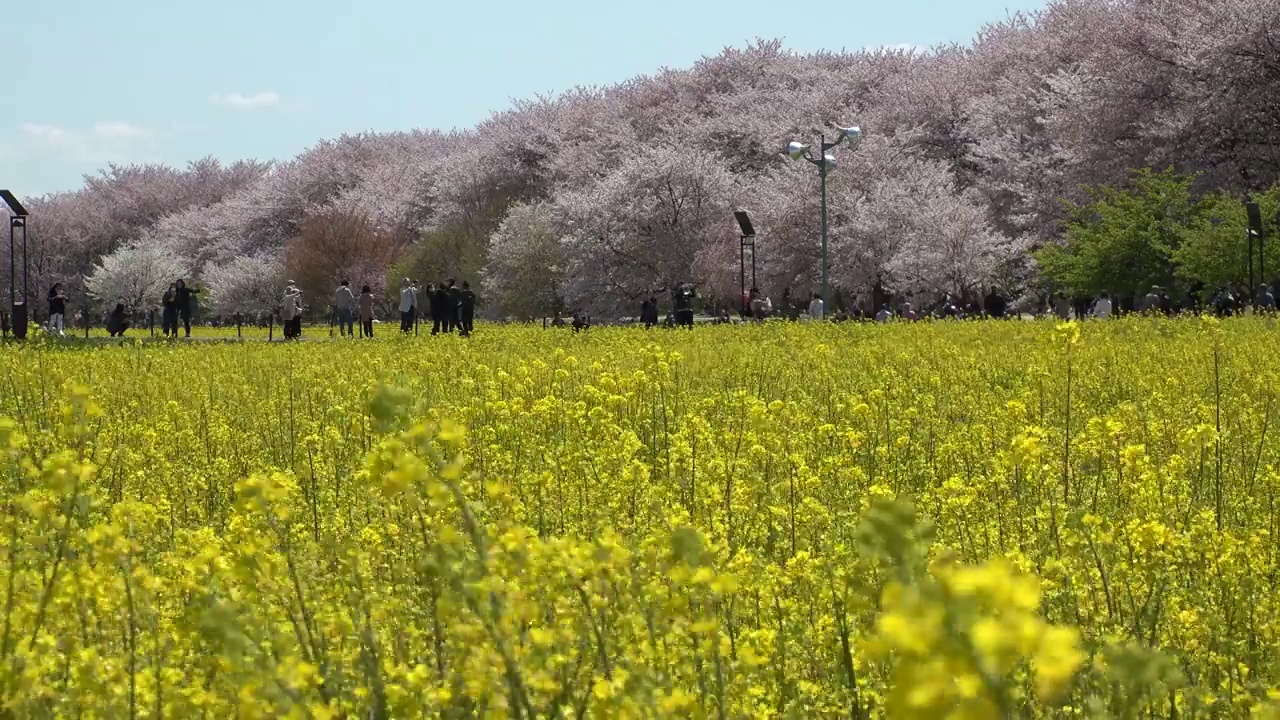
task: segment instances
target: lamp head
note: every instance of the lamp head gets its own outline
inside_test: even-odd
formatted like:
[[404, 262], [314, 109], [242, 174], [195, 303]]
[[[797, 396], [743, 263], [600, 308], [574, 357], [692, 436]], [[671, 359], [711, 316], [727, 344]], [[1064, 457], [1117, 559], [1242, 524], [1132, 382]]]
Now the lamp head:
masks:
[[825, 164], [828, 168], [834, 168], [839, 167], [835, 156], [831, 154], [825, 154], [823, 159]]
[[837, 128], [840, 132], [840, 137], [841, 141], [847, 141], [852, 145], [857, 143], [863, 134], [859, 126], [845, 127], [837, 126]]
[[810, 146], [792, 140], [787, 147], [787, 154], [794, 160], [798, 160], [804, 157]]

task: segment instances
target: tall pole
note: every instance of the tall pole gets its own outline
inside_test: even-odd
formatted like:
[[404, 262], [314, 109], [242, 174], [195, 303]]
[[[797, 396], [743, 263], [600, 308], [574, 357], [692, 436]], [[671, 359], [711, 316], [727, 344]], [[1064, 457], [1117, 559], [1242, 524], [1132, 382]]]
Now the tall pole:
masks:
[[739, 315], [742, 315], [746, 310], [746, 269], [745, 264], [746, 242], [745, 236], [740, 236], [740, 284], [739, 307]]
[[827, 196], [827, 180], [828, 164], [826, 158], [826, 142], [824, 133], [821, 137], [820, 151], [821, 205], [821, 292], [824, 308], [829, 306], [828, 231]]
[[1250, 295], [1254, 295], [1254, 279], [1253, 268], [1254, 242], [1255, 234], [1253, 228], [1247, 229], [1248, 239], [1248, 260], [1247, 264], [1248, 278], [1248, 284]]
[[756, 253], [754, 242], [754, 239], [751, 246], [752, 250], [752, 276], [751, 287], [758, 287]]
[[15, 243], [14, 239], [15, 227], [15, 218], [10, 218], [10, 292], [10, 310], [12, 310], [15, 304], [15, 282], [16, 278], [15, 257]]
[[22, 224], [23, 230], [23, 241], [22, 245], [24, 264], [24, 292], [23, 294], [24, 306], [28, 306], [28, 317], [31, 316], [29, 305], [29, 292], [28, 285], [29, 271], [28, 252], [27, 248], [28, 244], [28, 230], [25, 217]]

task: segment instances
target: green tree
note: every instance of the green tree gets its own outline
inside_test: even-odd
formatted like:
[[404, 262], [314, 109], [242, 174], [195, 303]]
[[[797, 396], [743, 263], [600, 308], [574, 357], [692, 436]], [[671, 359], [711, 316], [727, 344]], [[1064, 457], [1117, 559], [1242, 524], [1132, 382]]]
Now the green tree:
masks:
[[1155, 284], [1169, 284], [1175, 277], [1175, 254], [1187, 228], [1200, 216], [1200, 203], [1193, 199], [1191, 188], [1195, 178], [1167, 170], [1158, 172], [1144, 168], [1133, 173], [1128, 182], [1120, 187], [1088, 187], [1090, 201], [1084, 205], [1069, 204], [1065, 243], [1041, 249], [1035, 254], [1045, 277], [1056, 286], [1071, 293], [1095, 294], [1104, 291], [1120, 294], [1134, 294]]
[[508, 195], [502, 194], [485, 202], [474, 209], [437, 226], [421, 233], [400, 262], [387, 268], [387, 287], [399, 287], [402, 277], [411, 277], [424, 285], [454, 278], [459, 285], [465, 280], [470, 282], [474, 289], [479, 289], [481, 273], [487, 262], [487, 247], [490, 236], [501, 224], [512, 201]]
[[[1069, 206], [1064, 244], [1043, 248], [1035, 254], [1044, 278], [1056, 287], [1073, 294], [1095, 294], [1104, 290], [1124, 296], [1143, 293], [1152, 285], [1167, 285], [1176, 281], [1186, 286], [1199, 282], [1208, 287], [1244, 283], [1248, 276], [1249, 248], [1246, 211], [1241, 199], [1218, 191], [1198, 196], [1193, 192], [1196, 176], [1145, 169], [1134, 172], [1125, 186], [1088, 188], [1089, 203]], [[1264, 241], [1277, 238], [1277, 212], [1280, 208], [1280, 185], [1250, 198], [1260, 205], [1264, 222]], [[1280, 275], [1280, 244], [1271, 253], [1269, 280]], [[1259, 272], [1265, 257], [1254, 244], [1254, 269]]]
[[[1202, 199], [1196, 217], [1182, 230], [1180, 243], [1173, 256], [1179, 278], [1191, 282], [1198, 280], [1211, 287], [1245, 282], [1248, 274], [1249, 243], [1247, 232], [1248, 225], [1246, 208], [1239, 199], [1223, 193], [1211, 193]], [[1266, 192], [1253, 196], [1252, 200], [1259, 203], [1264, 223], [1264, 242], [1270, 242], [1277, 237], [1276, 216], [1280, 203], [1280, 185]], [[1269, 261], [1264, 248], [1254, 243], [1254, 271], [1260, 276], [1267, 267], [1280, 269], [1280, 246], [1272, 245]], [[1268, 280], [1280, 274], [1272, 270], [1265, 275]]]

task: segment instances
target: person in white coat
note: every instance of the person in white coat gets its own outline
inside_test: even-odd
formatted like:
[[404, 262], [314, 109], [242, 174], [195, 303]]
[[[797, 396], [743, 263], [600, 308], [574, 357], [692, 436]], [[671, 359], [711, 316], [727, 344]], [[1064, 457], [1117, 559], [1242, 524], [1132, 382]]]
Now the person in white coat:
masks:
[[414, 316], [417, 304], [417, 292], [411, 280], [407, 277], [402, 280], [402, 286], [400, 292], [400, 301], [399, 308], [401, 316], [401, 328], [402, 332], [407, 333], [413, 328], [414, 320]]
[[825, 315], [825, 305], [823, 300], [819, 294], [815, 293], [809, 305], [808, 312], [811, 319], [820, 321], [824, 319]]
[[286, 339], [300, 338], [301, 330], [301, 292], [291, 281], [285, 290], [280, 313], [282, 322], [284, 326], [284, 334]]
[[1106, 319], [1110, 318], [1113, 310], [1112, 302], [1107, 293], [1103, 292], [1094, 305], [1092, 314], [1094, 318], [1101, 319]]
[[354, 321], [355, 297], [349, 285], [349, 280], [343, 280], [340, 286], [335, 293], [334, 305], [339, 331], [342, 336], [354, 337], [353, 326]]

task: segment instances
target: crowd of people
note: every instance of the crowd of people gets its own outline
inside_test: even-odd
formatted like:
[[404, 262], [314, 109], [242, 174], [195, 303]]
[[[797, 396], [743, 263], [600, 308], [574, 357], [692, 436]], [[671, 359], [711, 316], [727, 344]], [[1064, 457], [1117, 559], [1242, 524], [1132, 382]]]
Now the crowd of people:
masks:
[[1176, 293], [1156, 284], [1145, 293], [1117, 296], [1107, 292], [1069, 297], [1059, 292], [1044, 296], [1028, 295], [1015, 302], [994, 287], [984, 297], [964, 301], [948, 293], [919, 306], [909, 298], [875, 297], [870, 304], [860, 299], [848, 310], [838, 309], [829, 316], [820, 295], [814, 294], [806, 314], [802, 305], [791, 300], [789, 292], [784, 292], [782, 307], [776, 314], [771, 300], [753, 288], [743, 302], [743, 317], [760, 320], [780, 315], [795, 320], [803, 314], [810, 319], [818, 319], [887, 322], [891, 320], [963, 319], [1053, 316], [1060, 319], [1106, 319], [1123, 314], [1136, 313], [1172, 316], [1184, 313], [1196, 314], [1209, 312], [1221, 317], [1243, 314], [1251, 306], [1255, 312], [1274, 312], [1277, 308], [1275, 293], [1270, 285], [1262, 284], [1252, 296], [1243, 286], [1226, 286], [1210, 292], [1202, 286], [1192, 286]]
[[[1253, 294], [1241, 286], [1225, 286], [1208, 293], [1203, 286], [1192, 286], [1176, 293], [1155, 284], [1146, 293], [1114, 297], [1105, 291], [1095, 296], [1031, 295], [1014, 302], [995, 287], [984, 296], [966, 301], [945, 293], [918, 307], [910, 298], [895, 298], [877, 286], [869, 304], [865, 298], [829, 313], [821, 294], [814, 293], [800, 301], [785, 288], [778, 306], [755, 286], [742, 296], [741, 319], [762, 322], [770, 318], [884, 322], [892, 320], [959, 319], [1053, 316], [1062, 319], [1106, 318], [1132, 312], [1169, 315], [1210, 312], [1222, 317], [1240, 314], [1250, 307], [1256, 312], [1275, 312], [1277, 305], [1274, 290], [1264, 283]], [[431, 320], [431, 335], [457, 333], [465, 337], [473, 334], [477, 296], [466, 280], [459, 287], [453, 278], [423, 287], [408, 277], [402, 280], [394, 308], [399, 311], [401, 333], [416, 332], [420, 321]], [[328, 306], [331, 320], [343, 337], [356, 337], [358, 323], [360, 337], [373, 337], [378, 298], [366, 283], [357, 294], [345, 278], [337, 287]], [[163, 293], [159, 307], [161, 333], [166, 337], [190, 336], [199, 290], [188, 286], [184, 279], [176, 279]], [[646, 329], [658, 326], [693, 328], [697, 288], [687, 283], [670, 288], [669, 309], [664, 323], [660, 318], [658, 294], [652, 294], [641, 303], [638, 320]], [[286, 339], [301, 338], [302, 322], [307, 309], [299, 286], [291, 279], [276, 310]], [[49, 289], [47, 332], [57, 336], [65, 335], [68, 296], [62, 283], [56, 283]], [[131, 328], [130, 311], [122, 297], [103, 317], [109, 335], [120, 338]], [[569, 325], [580, 333], [593, 323], [586, 313], [573, 313], [571, 324], [557, 311], [551, 323], [555, 327]], [[727, 308], [713, 312], [712, 322], [731, 322]], [[153, 327], [154, 311], [146, 311], [146, 326]]]
[[[455, 333], [467, 336], [473, 334], [477, 296], [465, 280], [459, 287], [452, 278], [438, 284], [429, 284], [423, 289], [413, 280], [405, 277], [399, 290], [397, 307], [400, 317], [400, 328], [403, 333], [416, 332], [421, 316], [419, 298], [425, 300], [433, 335]], [[361, 337], [373, 337], [379, 300], [369, 285], [363, 285], [358, 296], [352, 289], [349, 280], [343, 279], [337, 288], [328, 307], [330, 319], [344, 337], [356, 337], [356, 322]], [[201, 291], [189, 286], [184, 279], [176, 279], [162, 294], [159, 310], [160, 329], [165, 337], [191, 337], [192, 323], [197, 314], [197, 296]], [[302, 335], [304, 317], [309, 309], [298, 284], [292, 280], [286, 283], [279, 305], [257, 323], [266, 327], [275, 316], [279, 318], [285, 339], [299, 339]], [[56, 283], [48, 290], [48, 317], [45, 329], [52, 336], [66, 336], [68, 298], [63, 283]], [[122, 337], [134, 326], [133, 311], [122, 296], [113, 303], [101, 319], [110, 337]], [[144, 327], [154, 329], [156, 311], [148, 309], [143, 317]], [[89, 319], [86, 309], [82, 308], [79, 315], [81, 327], [87, 328]], [[231, 319], [238, 325], [243, 317], [237, 312]]]
[[[473, 334], [477, 296], [466, 280], [459, 286], [453, 278], [437, 284], [427, 284], [424, 290], [412, 279], [404, 278], [399, 289], [397, 308], [400, 318], [401, 333], [415, 332], [421, 319], [421, 299], [425, 299], [429, 318], [432, 323], [431, 335], [458, 333], [464, 337]], [[363, 285], [358, 296], [351, 288], [349, 280], [344, 279], [335, 291], [330, 306], [331, 316], [342, 337], [356, 338], [356, 323], [358, 319], [360, 337], [373, 338], [376, 309], [379, 301], [368, 284]], [[305, 311], [301, 292], [293, 281], [288, 282], [280, 312], [286, 339], [295, 339], [301, 336], [301, 320]]]

